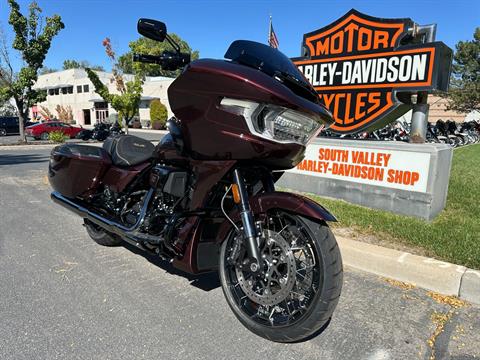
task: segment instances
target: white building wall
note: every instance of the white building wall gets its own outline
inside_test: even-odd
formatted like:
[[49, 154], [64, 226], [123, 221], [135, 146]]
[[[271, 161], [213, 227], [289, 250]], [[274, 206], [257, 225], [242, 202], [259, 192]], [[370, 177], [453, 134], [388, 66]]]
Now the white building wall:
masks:
[[[100, 103], [105, 101], [94, 91], [94, 87], [83, 69], [71, 69], [38, 76], [39, 77], [34, 88], [47, 90], [47, 100], [38, 104], [38, 109], [43, 106], [49, 109], [52, 114], [58, 115], [55, 109], [57, 105], [66, 106], [71, 106], [75, 122], [81, 125], [85, 125], [84, 110], [90, 113], [91, 124], [96, 123], [95, 103]], [[145, 80], [143, 88], [142, 100], [139, 111], [140, 120], [144, 123], [150, 120], [149, 104], [152, 99], [157, 98], [167, 107], [169, 117], [173, 115], [168, 102], [168, 97], [167, 93], [168, 87], [174, 79], [162, 77], [150, 77]], [[112, 80], [112, 74], [107, 72], [97, 72], [100, 79], [104, 84], [108, 86], [110, 92], [117, 92], [115, 84]], [[73, 93], [62, 94], [61, 88], [72, 87], [73, 87]], [[109, 115], [117, 113], [114, 109], [108, 106], [108, 111]], [[127, 81], [132, 79], [133, 75], [125, 75]], [[53, 89], [54, 93], [58, 89], [58, 95], [48, 93]], [[84, 86], [88, 86], [88, 91], [84, 92]]]

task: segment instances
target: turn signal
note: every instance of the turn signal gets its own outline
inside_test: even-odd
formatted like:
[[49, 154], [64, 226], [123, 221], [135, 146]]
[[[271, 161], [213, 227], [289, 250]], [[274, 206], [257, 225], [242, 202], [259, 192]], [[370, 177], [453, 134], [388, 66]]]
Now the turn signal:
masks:
[[232, 187], [233, 198], [235, 203], [238, 204], [242, 201], [241, 200], [238, 186], [237, 184], [233, 184]]

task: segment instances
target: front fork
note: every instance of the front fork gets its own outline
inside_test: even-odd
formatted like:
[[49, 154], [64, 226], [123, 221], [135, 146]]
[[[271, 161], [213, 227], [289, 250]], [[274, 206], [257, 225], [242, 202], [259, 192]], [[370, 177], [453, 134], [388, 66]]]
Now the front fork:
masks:
[[259, 236], [255, 223], [252, 210], [251, 210], [249, 202], [247, 189], [241, 173], [239, 169], [234, 169], [234, 181], [238, 190], [237, 194], [238, 198], [236, 202], [240, 209], [240, 215], [244, 231], [248, 253], [250, 258], [249, 265], [251, 271], [255, 273], [260, 270], [261, 258], [260, 251], [257, 240]]

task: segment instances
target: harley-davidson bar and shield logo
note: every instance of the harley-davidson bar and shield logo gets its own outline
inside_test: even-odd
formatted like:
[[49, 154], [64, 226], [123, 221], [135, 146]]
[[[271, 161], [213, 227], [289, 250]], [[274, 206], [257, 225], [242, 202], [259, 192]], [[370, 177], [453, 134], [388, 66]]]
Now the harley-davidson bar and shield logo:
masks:
[[383, 126], [407, 112], [412, 107], [411, 94], [421, 91], [447, 90], [453, 51], [441, 42], [420, 43], [419, 38], [411, 35], [415, 25], [411, 19], [381, 19], [365, 15], [355, 10], [351, 10], [332, 24], [313, 32], [304, 35], [303, 44], [304, 57], [292, 59], [299, 69], [310, 82], [318, 93], [321, 101], [332, 113], [336, 122], [331, 128], [334, 132], [347, 134], [367, 130], [373, 130]]

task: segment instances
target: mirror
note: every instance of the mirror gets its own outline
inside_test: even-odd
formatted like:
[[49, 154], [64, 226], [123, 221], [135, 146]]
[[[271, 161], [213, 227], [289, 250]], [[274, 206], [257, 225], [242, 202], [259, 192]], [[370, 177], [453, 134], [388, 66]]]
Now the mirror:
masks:
[[167, 31], [165, 23], [156, 20], [141, 18], [138, 22], [137, 27], [137, 31], [142, 35], [150, 39], [155, 40], [160, 42], [164, 41], [167, 34]]

